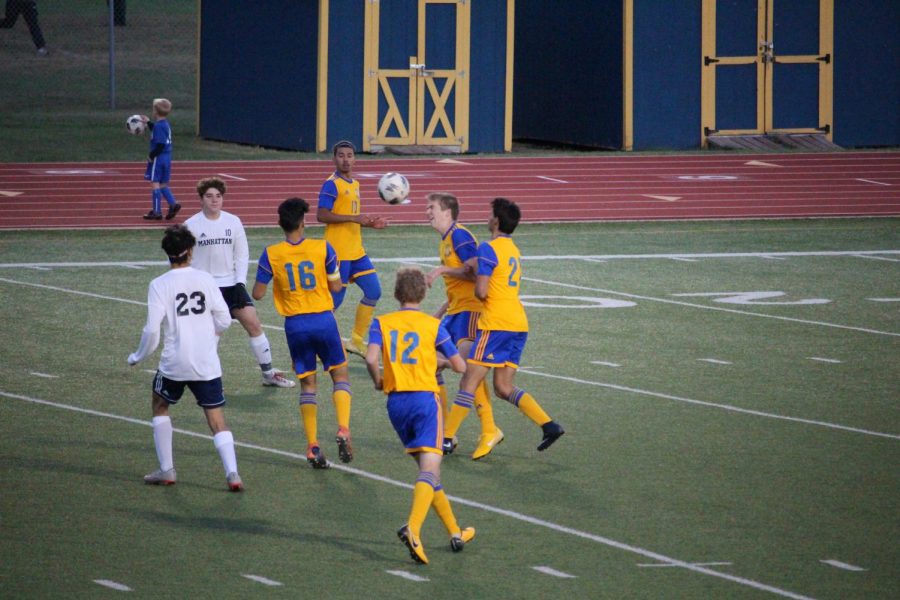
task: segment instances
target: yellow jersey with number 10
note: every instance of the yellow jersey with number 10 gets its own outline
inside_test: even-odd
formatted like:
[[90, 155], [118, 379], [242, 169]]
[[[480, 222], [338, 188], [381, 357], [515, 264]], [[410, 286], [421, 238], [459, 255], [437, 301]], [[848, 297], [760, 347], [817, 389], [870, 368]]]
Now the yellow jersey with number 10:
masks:
[[[348, 180], [335, 173], [323, 185], [318, 205], [322, 205], [323, 195], [333, 202], [330, 210], [336, 215], [347, 215], [352, 216], [359, 215], [361, 202], [359, 180]], [[358, 223], [347, 222], [326, 224], [324, 237], [334, 248], [340, 261], [359, 259], [366, 254], [362, 244], [361, 227]]]

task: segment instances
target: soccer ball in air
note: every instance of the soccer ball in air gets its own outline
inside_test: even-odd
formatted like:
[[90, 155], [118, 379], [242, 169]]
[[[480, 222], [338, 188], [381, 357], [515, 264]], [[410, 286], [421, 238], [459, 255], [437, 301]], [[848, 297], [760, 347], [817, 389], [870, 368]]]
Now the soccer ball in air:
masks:
[[409, 182], [406, 177], [398, 173], [390, 172], [382, 176], [377, 186], [379, 195], [384, 202], [394, 205], [399, 204], [405, 204], [409, 202], [408, 197], [410, 190]]
[[134, 135], [138, 135], [143, 134], [146, 130], [146, 124], [140, 115], [135, 114], [127, 118], [125, 123], [128, 132]]

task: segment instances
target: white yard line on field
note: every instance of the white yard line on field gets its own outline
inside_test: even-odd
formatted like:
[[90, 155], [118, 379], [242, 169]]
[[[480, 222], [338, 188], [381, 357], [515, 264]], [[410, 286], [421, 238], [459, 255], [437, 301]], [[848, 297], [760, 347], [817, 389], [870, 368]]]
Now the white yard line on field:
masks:
[[[449, 496], [453, 502], [587, 540], [645, 557], [655, 561], [681, 567], [693, 572], [729, 581], [739, 585], [797, 600], [811, 600], [810, 597], [753, 580], [721, 572], [686, 561], [679, 560], [647, 549], [502, 508], [455, 496]], [[150, 422], [134, 418], [31, 397], [0, 390], [0, 396], [31, 403], [149, 427], [153, 426]], [[332, 469], [398, 487], [408, 489], [413, 488], [410, 484], [355, 468], [337, 464], [331, 464]], [[306, 455], [237, 441], [235, 446], [259, 451], [289, 458], [302, 462], [306, 461]], [[207, 440], [213, 440], [211, 435], [175, 428], [173, 431], [180, 434]]]
[[851, 427], [833, 423], [770, 413], [723, 404], [683, 397], [608, 383], [581, 379], [577, 378], [535, 371], [529, 368], [522, 367], [518, 370], [524, 374], [555, 379], [642, 395], [674, 401], [720, 409], [734, 412], [775, 419], [812, 425], [873, 436], [900, 440], [900, 435]]

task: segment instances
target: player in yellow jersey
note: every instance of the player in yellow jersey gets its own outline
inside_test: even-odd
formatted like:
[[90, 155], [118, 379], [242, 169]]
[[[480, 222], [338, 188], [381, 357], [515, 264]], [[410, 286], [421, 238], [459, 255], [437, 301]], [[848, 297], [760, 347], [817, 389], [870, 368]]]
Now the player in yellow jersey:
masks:
[[333, 146], [333, 159], [336, 170], [323, 184], [320, 191], [316, 216], [318, 221], [325, 224], [325, 238], [334, 248], [339, 259], [342, 288], [334, 293], [335, 311], [342, 304], [348, 283], [356, 283], [363, 292], [363, 297], [357, 307], [354, 324], [347, 349], [361, 356], [365, 354], [363, 340], [382, 292], [376, 271], [362, 244], [361, 227], [380, 229], [388, 226], [385, 218], [361, 213], [359, 182], [352, 177], [355, 163], [355, 148], [350, 141], [340, 141]]
[[[402, 268], [397, 273], [394, 295], [400, 304], [400, 310], [377, 317], [371, 325], [366, 356], [367, 368], [376, 388], [388, 394], [387, 409], [391, 422], [409, 454], [416, 460], [419, 469], [413, 490], [413, 501], [407, 523], [397, 533], [416, 562], [427, 564], [428, 560], [420, 539], [421, 528], [430, 507], [434, 508], [451, 537], [451, 549], [455, 552], [461, 551], [466, 543], [475, 537], [475, 529], [471, 527], [460, 529], [441, 483], [440, 467], [442, 459], [442, 412], [437, 394], [438, 386], [434, 375], [441, 361], [457, 372], [465, 372], [466, 366], [446, 330], [437, 319], [420, 311], [420, 304], [425, 297], [427, 288], [424, 274], [417, 268]], [[379, 365], [379, 360], [384, 368], [383, 375]]]
[[304, 216], [309, 210], [309, 204], [299, 197], [283, 201], [278, 209], [279, 223], [285, 234], [285, 241], [266, 247], [259, 259], [256, 280], [252, 291], [253, 299], [260, 300], [265, 296], [268, 284], [272, 282], [274, 303], [277, 310], [285, 319], [284, 329], [294, 368], [301, 385], [300, 412], [308, 443], [307, 460], [313, 468], [327, 468], [328, 464], [320, 448], [317, 436], [317, 356], [333, 380], [332, 399], [335, 407], [338, 425], [336, 440], [341, 461], [349, 464], [353, 457], [349, 426], [351, 399], [347, 360], [333, 310], [334, 305], [332, 296], [341, 286], [337, 255], [328, 241], [304, 238]]
[[495, 394], [513, 404], [530, 419], [542, 428], [543, 438], [536, 450], [544, 451], [564, 434], [564, 429], [547, 414], [530, 394], [514, 385], [513, 380], [527, 339], [528, 321], [519, 294], [522, 273], [520, 252], [511, 237], [519, 221], [521, 213], [518, 205], [504, 198], [495, 198], [492, 202], [492, 215], [487, 223], [492, 239], [479, 245], [477, 253], [478, 265], [474, 294], [485, 303], [478, 323], [478, 330], [467, 360], [467, 369], [460, 383], [460, 388], [452, 407], [449, 419], [462, 421], [473, 404], [475, 391], [490, 369], [494, 369], [493, 382]]
[[[475, 336], [478, 321], [483, 305], [474, 293], [477, 264], [477, 240], [467, 228], [458, 223], [459, 201], [454, 195], [447, 193], [429, 193], [427, 197], [426, 214], [431, 225], [441, 236], [439, 251], [441, 266], [426, 274], [426, 281], [430, 287], [438, 277], [443, 277], [448, 298], [434, 315], [440, 319], [463, 356], [467, 356]], [[482, 380], [475, 390], [474, 404], [481, 423], [481, 434], [478, 445], [472, 455], [472, 460], [478, 460], [488, 455], [504, 438], [504, 434], [495, 424], [487, 382]], [[462, 421], [448, 418], [450, 409], [443, 377], [439, 375], [438, 379], [445, 419], [444, 437], [450, 441], [443, 447], [444, 454], [451, 454], [455, 448], [455, 435]], [[466, 414], [458, 411], [455, 416]]]

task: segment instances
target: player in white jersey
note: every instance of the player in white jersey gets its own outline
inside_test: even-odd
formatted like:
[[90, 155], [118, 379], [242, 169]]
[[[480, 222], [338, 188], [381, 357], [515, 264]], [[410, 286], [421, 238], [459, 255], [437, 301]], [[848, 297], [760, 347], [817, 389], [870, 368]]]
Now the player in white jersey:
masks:
[[172, 266], [169, 271], [151, 281], [148, 292], [148, 315], [138, 350], [127, 357], [129, 365], [134, 366], [155, 351], [160, 342], [160, 325], [164, 331], [164, 343], [157, 372], [154, 377], [152, 394], [153, 434], [160, 469], [144, 477], [147, 484], [171, 485], [176, 482], [172, 445], [173, 430], [168, 406], [178, 403], [186, 386], [204, 410], [214, 443], [224, 466], [228, 488], [233, 491], [243, 491], [243, 484], [238, 474], [233, 436], [226, 426], [223, 410], [225, 403], [222, 381], [222, 371], [217, 349], [219, 335], [231, 325], [231, 314], [211, 275], [191, 267], [191, 257], [196, 240], [188, 228], [181, 224], [166, 229], [162, 244]]
[[193, 266], [212, 275], [220, 289], [232, 316], [237, 319], [248, 333], [251, 350], [260, 366], [264, 385], [291, 388], [297, 384], [293, 379], [286, 378], [282, 372], [273, 368], [270, 344], [264, 332], [252, 300], [245, 287], [249, 260], [249, 249], [244, 228], [239, 217], [222, 209], [226, 187], [225, 182], [218, 178], [213, 177], [198, 181], [197, 190], [201, 203], [202, 211], [187, 219], [185, 224], [198, 240], [194, 252]]

